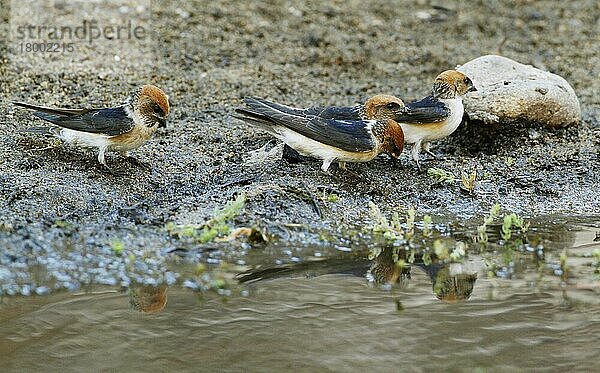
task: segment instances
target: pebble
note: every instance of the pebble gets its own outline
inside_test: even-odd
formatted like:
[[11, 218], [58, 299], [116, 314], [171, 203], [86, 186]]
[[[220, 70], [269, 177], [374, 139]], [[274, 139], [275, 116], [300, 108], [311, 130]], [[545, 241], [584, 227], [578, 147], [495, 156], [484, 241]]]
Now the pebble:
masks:
[[551, 127], [561, 127], [579, 123], [581, 118], [581, 111], [579, 101], [571, 85], [561, 76], [497, 55], [486, 55], [468, 62], [457, 69], [470, 77], [478, 91], [470, 93], [463, 98], [466, 113], [470, 119], [480, 121], [486, 124], [510, 124], [514, 123], [539, 124]]

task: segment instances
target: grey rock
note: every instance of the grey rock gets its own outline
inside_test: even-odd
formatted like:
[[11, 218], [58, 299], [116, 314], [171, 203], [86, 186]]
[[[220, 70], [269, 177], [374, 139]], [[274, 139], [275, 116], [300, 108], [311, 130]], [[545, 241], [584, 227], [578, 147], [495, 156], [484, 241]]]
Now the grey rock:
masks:
[[573, 89], [565, 79], [555, 74], [541, 70], [529, 65], [525, 65], [504, 57], [493, 55], [487, 55], [475, 59], [457, 68], [457, 69], [471, 78], [478, 91], [465, 96], [463, 100], [466, 112], [471, 120], [479, 120], [487, 124], [524, 122], [529, 124], [537, 123], [552, 127], [560, 127], [578, 123], [581, 117], [580, 103]]

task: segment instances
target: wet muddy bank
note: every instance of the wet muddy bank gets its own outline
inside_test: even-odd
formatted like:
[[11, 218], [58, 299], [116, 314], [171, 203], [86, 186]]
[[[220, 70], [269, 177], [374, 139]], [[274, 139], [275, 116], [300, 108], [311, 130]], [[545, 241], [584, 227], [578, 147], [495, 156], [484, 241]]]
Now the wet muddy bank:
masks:
[[[234, 225], [258, 227], [289, 243], [326, 231], [338, 232], [360, 228], [371, 221], [368, 204], [372, 202], [387, 212], [404, 212], [413, 205], [421, 216], [429, 213], [442, 223], [478, 222], [496, 201], [506, 211], [530, 217], [552, 214], [586, 216], [600, 212], [600, 135], [598, 103], [599, 80], [597, 4], [591, 0], [557, 5], [549, 2], [494, 2], [482, 4], [451, 3], [441, 9], [411, 2], [375, 3], [366, 10], [361, 2], [288, 4], [280, 1], [272, 4], [226, 2], [210, 5], [199, 2], [178, 5], [159, 1], [152, 3], [152, 12], [156, 15], [152, 64], [133, 69], [110, 64], [93, 71], [70, 65], [29, 68], [11, 57], [11, 39], [1, 39], [0, 101], [0, 242], [19, 255], [33, 255], [35, 247], [50, 247], [73, 235], [72, 249], [100, 250], [118, 239], [131, 248], [151, 247], [160, 250], [187, 246], [167, 233], [166, 225], [204, 224], [220, 208], [243, 192], [248, 198]], [[319, 161], [311, 160], [294, 165], [278, 159], [256, 164], [246, 162], [250, 152], [261, 148], [271, 138], [230, 117], [244, 96], [255, 95], [295, 105], [329, 104], [351, 105], [377, 93], [391, 93], [410, 101], [426, 94], [433, 78], [439, 72], [483, 54], [499, 52], [505, 56], [558, 73], [572, 84], [581, 102], [583, 120], [580, 125], [558, 130], [528, 127], [488, 127], [480, 123], [467, 123], [449, 138], [434, 145], [433, 151], [443, 159], [423, 161], [424, 171], [419, 173], [406, 152], [398, 163], [382, 156], [368, 163], [350, 165], [350, 174], [333, 168], [330, 175], [321, 173]], [[170, 94], [174, 110], [168, 126], [134, 154], [152, 165], [150, 173], [133, 167], [112, 154], [108, 162], [130, 173], [127, 177], [114, 177], [100, 172], [93, 152], [67, 147], [54, 141], [18, 132], [21, 128], [38, 124], [31, 114], [14, 108], [7, 101], [15, 99], [55, 105], [108, 105], [122, 100], [132, 89], [144, 83], [155, 83]], [[427, 168], [438, 168], [457, 181], [445, 183], [427, 173]], [[473, 192], [466, 192], [460, 175], [476, 173]], [[9, 28], [9, 1], [2, 1], [3, 32]], [[210, 249], [212, 243], [195, 243], [193, 247]], [[494, 24], [489, 24], [488, 15], [494, 13]]]

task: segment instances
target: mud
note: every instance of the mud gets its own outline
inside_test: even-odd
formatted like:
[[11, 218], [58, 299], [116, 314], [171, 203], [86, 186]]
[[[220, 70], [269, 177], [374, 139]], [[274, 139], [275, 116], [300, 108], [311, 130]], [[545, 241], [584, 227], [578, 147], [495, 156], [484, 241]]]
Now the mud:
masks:
[[[261, 227], [284, 242], [306, 239], [305, 232], [339, 231], [362, 226], [369, 220], [369, 200], [385, 211], [402, 211], [414, 205], [419, 214], [433, 214], [435, 221], [464, 224], [483, 215], [495, 201], [505, 210], [527, 216], [600, 214], [600, 55], [600, 4], [596, 1], [559, 2], [527, 1], [445, 2], [443, 8], [427, 1], [372, 2], [348, 1], [299, 3], [279, 1], [241, 3], [236, 1], [172, 3], [164, 0], [152, 2], [154, 48], [149, 56], [150, 66], [124, 70], [109, 65], [100, 70], [76, 69], [69, 65], [46, 72], [44, 65], [29, 69], [12, 62], [9, 38], [10, 1], [1, 0], [0, 64], [0, 245], [29, 256], [34, 248], [69, 245], [94, 251], [119, 238], [129, 247], [200, 248], [210, 249], [214, 244], [190, 244], [167, 235], [165, 224], [199, 224], [210, 218], [214, 210], [244, 191], [249, 198], [235, 225]], [[451, 137], [434, 145], [433, 151], [442, 159], [424, 161], [421, 173], [409, 159], [407, 150], [397, 163], [383, 156], [365, 164], [351, 164], [347, 173], [332, 167], [331, 174], [324, 174], [316, 160], [292, 164], [280, 159], [260, 164], [245, 164], [247, 155], [272, 139], [230, 116], [244, 96], [255, 95], [294, 105], [352, 105], [378, 93], [394, 94], [408, 101], [427, 94], [433, 78], [441, 71], [492, 52], [560, 74], [574, 87], [582, 107], [582, 124], [564, 129], [552, 130], [522, 126], [489, 127], [479, 123], [465, 123]], [[108, 156], [108, 162], [129, 173], [123, 178], [101, 173], [94, 152], [60, 145], [56, 141], [19, 132], [22, 128], [40, 124], [29, 112], [11, 107], [10, 100], [74, 106], [110, 105], [123, 99], [130, 90], [147, 82], [161, 87], [170, 95], [173, 109], [168, 125], [134, 155], [153, 166], [149, 173], [125, 162], [117, 155]], [[442, 168], [460, 178], [460, 172], [478, 171], [473, 193], [466, 192], [460, 183], [438, 184], [425, 171], [431, 167]], [[333, 203], [329, 197], [332, 193], [340, 197]]]

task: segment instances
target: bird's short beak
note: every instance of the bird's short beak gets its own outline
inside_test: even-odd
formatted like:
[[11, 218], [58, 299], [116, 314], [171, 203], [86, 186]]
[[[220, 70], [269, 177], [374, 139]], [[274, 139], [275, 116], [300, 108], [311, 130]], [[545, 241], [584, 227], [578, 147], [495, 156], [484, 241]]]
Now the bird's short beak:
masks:
[[477, 91], [476, 87], [475, 86], [471, 86], [468, 91], [469, 92], [473, 92]]
[[159, 128], [161, 127], [166, 128], [166, 119], [161, 117], [156, 117], [156, 118], [158, 122], [158, 126]]

